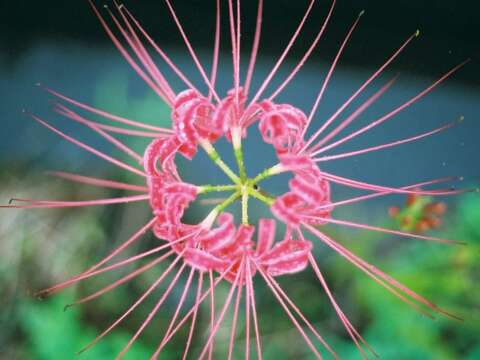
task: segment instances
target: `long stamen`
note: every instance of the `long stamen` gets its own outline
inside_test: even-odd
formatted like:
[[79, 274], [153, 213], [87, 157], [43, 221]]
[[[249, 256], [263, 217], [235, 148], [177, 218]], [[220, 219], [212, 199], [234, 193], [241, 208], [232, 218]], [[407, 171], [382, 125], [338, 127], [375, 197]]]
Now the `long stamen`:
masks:
[[379, 90], [368, 99], [358, 108], [343, 121], [333, 130], [326, 136], [320, 140], [313, 146], [309, 150], [311, 156], [316, 156], [316, 150], [333, 138], [352, 122], [356, 119], [367, 109], [381, 97], [393, 84], [396, 80], [397, 76], [391, 80]]
[[[208, 352], [210, 343], [212, 342], [223, 320], [227, 310], [229, 308], [233, 295], [235, 289], [239, 284], [240, 280], [243, 275], [243, 271], [238, 271], [238, 272], [225, 301], [225, 303], [219, 315], [214, 327], [209, 336], [207, 342], [199, 356], [199, 360], [203, 359]], [[239, 268], [243, 268], [243, 264], [245, 260], [244, 258]]]
[[[127, 282], [136, 277], [137, 277], [153, 267], [163, 261], [167, 258], [165, 255], [164, 257], [160, 257], [156, 259], [137, 269], [131, 273], [127, 275], [98, 291], [90, 295], [78, 300], [73, 303], [66, 306], [65, 309], [70, 308], [68, 307], [74, 306], [88, 302], [95, 299], [108, 292]], [[170, 255], [174, 252], [170, 252], [169, 255]]]
[[451, 189], [445, 190], [416, 190], [402, 189], [391, 187], [376, 185], [354, 180], [338, 176], [322, 171], [322, 176], [329, 181], [337, 183], [346, 186], [359, 189], [371, 191], [380, 191], [378, 192], [390, 191], [394, 193], [406, 194], [429, 195], [433, 195], [437, 196], [442, 195], [452, 195], [466, 192], [468, 190], [455, 190]]
[[[237, 42], [238, 38], [236, 33], [234, 13], [233, 6], [233, 0], [228, 0], [229, 16], [230, 31], [232, 48], [232, 53], [233, 75], [233, 80], [234, 84], [235, 96], [236, 101], [235, 102], [237, 108], [238, 106], [238, 101], [239, 79], [239, 62], [238, 64], [239, 59], [237, 55], [238, 53], [237, 47], [239, 47], [239, 43]], [[238, 23], [241, 20], [237, 19]]]
[[[393, 191], [385, 191], [383, 192], [378, 192], [371, 194], [364, 195], [355, 197], [325, 205], [320, 206], [316, 209], [319, 210], [329, 208], [334, 208], [339, 206], [351, 204], [383, 196], [390, 195], [396, 193]], [[405, 190], [414, 189], [420, 187], [439, 183], [444, 182], [449, 182], [457, 179], [458, 178], [448, 177], [446, 178], [441, 178], [406, 186], [400, 188], [398, 189]]]
[[457, 241], [444, 239], [412, 233], [395, 230], [363, 224], [353, 222], [349, 221], [330, 218], [320, 217], [312, 217], [308, 216], [307, 218], [317, 219], [328, 223], [367, 230], [380, 232], [388, 234], [396, 235], [404, 237], [409, 237], [421, 240], [431, 241], [446, 244], [467, 245], [463, 242]]
[[[210, 296], [210, 331], [213, 331], [215, 323], [215, 288], [213, 278], [213, 271], [211, 270], [209, 271], [210, 291], [211, 291]], [[214, 343], [214, 339], [212, 339], [212, 341], [209, 347], [208, 355], [208, 359], [211, 360], [213, 355]]]
[[[202, 295], [185, 316], [179, 322], [175, 328], [171, 331], [169, 335], [165, 340], [163, 346], [159, 346], [153, 355], [152, 354], [151, 360], [157, 360], [162, 350], [166, 343], [168, 343], [171, 338], [183, 325], [193, 313], [197, 310], [200, 305], [205, 299], [212, 291], [211, 288], [204, 293]], [[225, 278], [226, 274], [231, 270], [234, 264], [231, 264], [226, 270], [222, 272], [220, 276], [215, 280], [213, 287], [216, 287], [219, 283], [221, 281]]]
[[411, 105], [429, 93], [446, 79], [470, 61], [470, 59], [468, 59], [453, 68], [445, 74], [435, 82], [424, 90], [404, 103], [382, 117], [366, 126], [323, 148], [322, 152], [326, 151], [346, 142], [347, 141], [363, 133], [372, 128], [377, 126], [396, 115], [398, 113]]
[[[320, 157], [313, 159], [317, 162], [320, 162], [334, 160], [363, 154], [384, 149], [408, 143], [430, 136], [455, 126], [459, 122], [452, 122], [430, 131], [419, 134], [408, 138], [370, 147], [364, 149], [333, 155]], [[319, 152], [322, 152], [322, 149], [319, 149]], [[462, 121], [463, 117], [459, 120]], [[315, 152], [311, 155], [314, 156]]]
[[148, 195], [136, 195], [134, 196], [112, 198], [95, 200], [77, 201], [59, 201], [41, 200], [18, 198], [12, 198], [9, 202], [27, 202], [30, 204], [24, 205], [10, 205], [0, 206], [0, 208], [14, 208], [23, 209], [46, 208], [59, 208], [76, 207], [99, 206], [115, 204], [122, 203], [128, 203], [133, 202], [144, 201], [149, 200], [150, 196]]
[[[92, 341], [78, 352], [79, 354], [84, 352], [89, 349], [110, 332], [137, 307], [156, 289], [165, 278], [173, 269], [176, 264], [181, 258], [182, 253], [176, 257], [176, 258], [162, 274], [144, 293], [126, 312], [99, 335]], [[179, 273], [184, 268], [182, 267]]]
[[[193, 336], [198, 311], [198, 307], [194, 309], [192, 320], [184, 351], [182, 360], [186, 360], [190, 347]], [[195, 299], [195, 303], [199, 303], [200, 296], [202, 291], [204, 273], [200, 271], [199, 276], [199, 278], [198, 282], [197, 291]]]
[[[384, 70], [403, 50], [411, 41], [419, 35], [419, 33], [417, 30], [413, 35], [409, 37], [393, 55], [389, 57], [385, 63], [371, 76], [367, 79], [353, 95], [341, 106], [337, 110], [310, 138], [305, 145], [303, 151], [310, 146], [310, 145], [338, 116], [356, 97], [362, 93], [365, 88], [384, 71]], [[304, 134], [306, 133], [307, 127], [304, 128]]]
[[263, 5], [263, 0], [259, 0], [258, 5], [256, 23], [254, 39], [250, 58], [249, 65], [246, 76], [244, 90], [245, 96], [247, 99], [250, 88], [252, 78], [255, 67], [259, 46], [261, 34], [262, 27]]
[[335, 300], [326, 282], [324, 277], [321, 272], [319, 267], [312, 254], [309, 254], [309, 261], [314, 271], [330, 301], [334, 309], [349, 335], [364, 359], [368, 359], [368, 358], [363, 349], [358, 342], [357, 338], [366, 346], [373, 355], [378, 356], [370, 347], [360, 335], [345, 315]]
[[[213, 54], [212, 67], [210, 77], [210, 82], [213, 88], [215, 87], [217, 75], [219, 55], [221, 30], [220, 28], [221, 24], [221, 9], [220, 0], [216, 0], [216, 9], [215, 32], [214, 49]], [[208, 97], [210, 101], [213, 95], [212, 90], [209, 90], [209, 95]]]
[[57, 134], [68, 141], [75, 144], [80, 147], [109, 162], [119, 167], [132, 172], [143, 177], [147, 176], [145, 173], [131, 166], [111, 157], [96, 149], [70, 136], [59, 130], [33, 114], [27, 114], [32, 118], [39, 123]]
[[303, 131], [303, 135], [305, 135], [306, 130], [310, 124], [316, 112], [325, 91], [338, 62], [349, 40], [361, 18], [365, 11], [360, 12], [360, 13], [348, 32], [335, 57], [332, 63], [323, 83], [309, 115], [307, 121], [307, 123]]
[[[150, 312], [145, 320], [137, 331], [124, 348], [116, 358], [118, 360], [122, 358], [126, 354], [138, 337], [143, 331], [145, 327], [149, 324], [158, 311], [172, 291], [174, 287], [178, 281], [185, 268], [187, 264], [185, 262], [171, 281], [164, 293], [155, 306]], [[194, 270], [192, 268], [188, 279], [185, 288], [184, 293], [182, 296], [183, 300], [180, 301], [180, 304], [183, 304], [185, 294], [188, 290]]]
[[242, 296], [242, 292], [243, 288], [242, 284], [237, 285], [237, 296], [235, 302], [232, 322], [230, 326], [231, 328], [229, 346], [227, 359], [230, 360], [232, 359], [235, 342], [235, 338], [236, 334], [237, 326], [238, 315], [240, 306], [240, 301]]
[[305, 341], [307, 345], [311, 350], [317, 359], [323, 359], [322, 357], [302, 328], [289, 309], [275, 288], [270, 282], [269, 278], [267, 276], [263, 271], [259, 265], [255, 265], [257, 269], [265, 280], [265, 282], [272, 292], [274, 296], [286, 313]]
[[96, 15], [105, 31], [119, 51], [125, 59], [135, 71], [152, 89], [161, 99], [171, 106], [171, 103], [167, 96], [155, 83], [138, 65], [128, 53], [118, 39], [113, 33], [91, 0], [88, 0], [95, 14]]
[[275, 91], [269, 98], [270, 101], [277, 97], [296, 75], [307, 60], [311, 54], [318, 44], [326, 28], [333, 13], [335, 6], [336, 2], [337, 1], [333, 0], [329, 11], [321, 27], [321, 28], [316, 37], [307, 51], [299, 62], [289, 75], [284, 81]]
[[[432, 317], [416, 305], [397, 292], [392, 288], [388, 284], [396, 288], [420, 303], [434, 311], [456, 320], [462, 320], [462, 319], [442, 309], [411, 290], [390, 276], [384, 273], [374, 266], [355, 255], [347, 249], [310, 225], [303, 223], [302, 225], [310, 232], [319, 238], [320, 240], [333, 249], [339, 254], [347, 259], [363, 271], [378, 283], [418, 311], [427, 316]], [[389, 284], [383, 283], [378, 277], [381, 278]]]
[[65, 172], [51, 171], [46, 174], [53, 176], [65, 179], [74, 182], [86, 184], [95, 186], [99, 187], [115, 189], [127, 190], [145, 193], [149, 191], [148, 187], [124, 183], [110, 180], [91, 177], [84, 176], [76, 174]]
[[283, 62], [285, 58], [288, 54], [291, 48], [295, 42], [304, 25], [305, 22], [313, 7], [315, 0], [310, 0], [309, 5], [300, 23], [292, 37], [281, 55], [268, 75], [251, 101], [250, 105], [256, 102], [261, 96], [265, 90]]
[[185, 84], [189, 88], [198, 91], [196, 88], [188, 79], [178, 68], [174, 63], [168, 56], [157, 44], [149, 35], [145, 30], [140, 24], [139, 22], [133, 15], [124, 5], [120, 5], [120, 11], [124, 11], [129, 18], [150, 44], [153, 48], [162, 58], [165, 62], [172, 70]]
[[165, 333], [164, 337], [162, 340], [162, 342], [166, 339], [170, 332], [172, 330], [176, 320], [185, 301], [192, 281], [195, 270], [194, 268], [191, 268], [191, 270], [184, 289], [177, 306], [174, 314]]
[[55, 96], [80, 108], [90, 112], [101, 116], [113, 121], [136, 127], [161, 133], [171, 134], [173, 131], [170, 129], [162, 128], [140, 122], [139, 122], [111, 114], [107, 112], [77, 101], [40, 84], [37, 85], [41, 86], [46, 91]]
[[93, 123], [74, 112], [61, 104], [56, 104], [54, 111], [72, 120], [82, 124], [86, 126], [94, 131], [111, 143], [116, 147], [140, 163], [143, 161], [143, 157], [117, 139], [98, 127]]
[[[130, 33], [133, 40], [123, 31], [121, 25], [119, 28], [122, 33], [133, 49], [146, 68], [151, 74], [154, 79], [158, 82], [160, 86], [167, 95], [169, 99], [173, 102], [175, 98], [175, 94], [171, 88], [169, 84], [163, 75], [155, 64], [153, 60], [143, 45], [132, 26], [130, 22], [122, 10], [123, 4], [119, 5], [116, 0], [114, 0], [117, 10], [128, 29]], [[112, 13], [111, 15], [112, 17], [117, 24], [117, 22]]]
[[249, 260], [246, 265], [247, 269], [246, 285], [249, 292], [249, 296], [251, 303], [254, 326], [255, 334], [256, 341], [257, 355], [258, 360], [262, 360], [261, 337], [258, 324], [257, 313], [253, 284], [251, 273], [250, 264], [251, 261]]
[[212, 93], [217, 102], [221, 101], [217, 94], [208, 77], [205, 72], [205, 71], [198, 58], [190, 43], [180, 22], [171, 4], [170, 0], [165, 0], [171, 14], [176, 24], [193, 60], [196, 66], [209, 89]]

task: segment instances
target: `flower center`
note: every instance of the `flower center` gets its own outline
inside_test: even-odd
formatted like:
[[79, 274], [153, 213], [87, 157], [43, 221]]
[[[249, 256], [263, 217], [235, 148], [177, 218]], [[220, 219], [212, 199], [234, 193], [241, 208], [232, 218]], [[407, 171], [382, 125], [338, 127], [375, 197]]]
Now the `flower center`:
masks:
[[[277, 105], [267, 100], [244, 108], [245, 98], [242, 93], [230, 91], [227, 97], [216, 105], [193, 90], [187, 90], [178, 95], [173, 107], [172, 116], [174, 134], [154, 140], [145, 151], [144, 164], [148, 179], [151, 206], [157, 219], [154, 230], [157, 237], [170, 242], [172, 248], [192, 266], [202, 271], [213, 270], [227, 273], [226, 280], [233, 281], [239, 271], [243, 272], [240, 265], [247, 257], [263, 266], [272, 275], [297, 272], [306, 267], [312, 244], [303, 238], [300, 227], [303, 223], [322, 225], [332, 210], [329, 185], [310, 155], [303, 152], [305, 144], [303, 140], [306, 117], [301, 111], [289, 105]], [[225, 173], [232, 183], [221, 185], [195, 185], [184, 182], [178, 174], [174, 158], [178, 153], [191, 160], [196, 153], [198, 146], [202, 148], [214, 164]], [[257, 121], [263, 140], [274, 147], [280, 162], [251, 178], [247, 177], [242, 146], [242, 138], [246, 137], [248, 127]], [[182, 220], [185, 210], [198, 196], [213, 192], [230, 192], [229, 196], [214, 207], [198, 225], [185, 224]], [[257, 242], [251, 240], [256, 229], [249, 222], [249, 201], [252, 197], [268, 206], [275, 217], [287, 225], [283, 241], [275, 242], [275, 219], [260, 219], [258, 223]], [[295, 175], [289, 182], [290, 191], [275, 198], [263, 192], [258, 185], [260, 181], [289, 170]], [[224, 136], [231, 142], [237, 169], [233, 171], [223, 160], [212, 143]], [[241, 202], [241, 223], [237, 228], [232, 214], [225, 210], [237, 201]]]

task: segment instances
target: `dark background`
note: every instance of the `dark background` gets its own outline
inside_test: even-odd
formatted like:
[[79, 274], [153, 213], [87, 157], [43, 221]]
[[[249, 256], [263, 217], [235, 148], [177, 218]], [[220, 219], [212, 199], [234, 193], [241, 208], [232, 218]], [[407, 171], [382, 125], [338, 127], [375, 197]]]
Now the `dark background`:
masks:
[[[352, 1], [337, 1], [337, 6], [327, 32], [313, 58], [324, 53], [332, 54], [337, 47], [341, 37], [361, 10], [366, 10], [365, 16], [342, 60], [350, 65], [367, 66], [382, 60], [389, 51], [417, 29], [421, 31], [419, 42], [408, 49], [408, 56], [401, 58], [397, 65], [418, 73], [431, 75], [443, 70], [446, 63], [456, 63], [471, 57], [476, 63], [480, 54], [479, 44], [480, 24], [479, 17], [480, 5], [478, 1], [452, 1], [448, 0], [422, 1], [384, 1], [374, 0]], [[0, 2], [0, 39], [2, 58], [13, 65], [29, 47], [41, 40], [81, 42], [92, 46], [110, 46], [110, 41], [102, 32], [96, 19], [88, 8], [87, 1], [79, 0], [72, 1], [52, 0], [45, 2], [19, 0]], [[293, 32], [308, 1], [265, 0], [264, 25], [267, 30], [262, 33], [261, 55], [278, 54], [280, 40], [287, 39]], [[213, 39], [214, 2], [201, 0], [177, 1], [173, 3], [192, 41], [196, 46], [211, 47]], [[125, 4], [134, 12], [155, 39], [161, 39], [162, 46], [177, 47], [179, 42], [178, 33], [163, 1], [127, 1]], [[313, 37], [331, 1], [317, 1], [309, 20], [306, 24], [304, 33]], [[242, 30], [245, 38], [250, 39], [254, 30], [256, 1], [242, 1], [242, 10], [244, 26]], [[460, 73], [456, 80], [479, 86], [479, 66], [474, 63]], [[229, 45], [227, 36], [223, 36], [223, 51]], [[365, 43], [376, 45], [373, 52], [371, 47], [365, 50]], [[95, 1], [100, 8], [106, 2]], [[296, 47], [301, 49], [306, 42]], [[226, 11], [226, 1], [222, 7]]]

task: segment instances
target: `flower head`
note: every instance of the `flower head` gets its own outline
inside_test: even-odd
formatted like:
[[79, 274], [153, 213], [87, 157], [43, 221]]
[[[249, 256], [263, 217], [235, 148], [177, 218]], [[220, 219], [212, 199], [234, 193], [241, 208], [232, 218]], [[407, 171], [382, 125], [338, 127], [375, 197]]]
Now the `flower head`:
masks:
[[[329, 155], [324, 153], [383, 123], [427, 94], [464, 64], [457, 65], [433, 84], [388, 113], [348, 135], [338, 138], [341, 132], [389, 89], [395, 79], [389, 82], [340, 122], [339, 116], [384, 70], [419, 33], [414, 33], [328, 119], [319, 119], [321, 125], [309, 135], [313, 127], [315, 114], [339, 59], [363, 13], [354, 22], [345, 37], [319, 91], [317, 98], [308, 114], [293, 105], [275, 102], [277, 97], [295, 76], [321, 39], [335, 7], [334, 0], [315, 39], [290, 74], [270, 96], [265, 96], [265, 91], [294, 44], [315, 2], [311, 0], [301, 21], [277, 63], [253, 95], [250, 88], [260, 41], [263, 0], [258, 1], [257, 26], [245, 81], [240, 80], [240, 1], [228, 0], [233, 69], [233, 87], [222, 98], [215, 87], [218, 66], [221, 10], [218, 0], [215, 42], [212, 71], [209, 77], [194, 51], [170, 1], [165, 1], [208, 90], [206, 94], [199, 91], [146, 32], [132, 14], [122, 5], [115, 4], [115, 14], [107, 9], [117, 33], [112, 29], [92, 3], [92, 8], [109, 36], [124, 58], [147, 84], [171, 109], [171, 128], [161, 128], [117, 116], [76, 101], [51, 89], [46, 90], [63, 102], [54, 105], [57, 112], [90, 128], [140, 163], [143, 169], [129, 165], [83, 143], [55, 128], [37, 116], [33, 118], [65, 139], [126, 170], [142, 177], [145, 187], [65, 173], [55, 174], [76, 182], [137, 192], [142, 194], [118, 198], [71, 202], [24, 199], [13, 199], [27, 203], [9, 207], [32, 208], [54, 208], [148, 201], [153, 217], [129, 239], [105, 258], [84, 272], [43, 292], [49, 294], [88, 278], [110, 271], [149, 256], [154, 259], [111, 285], [77, 302], [81, 303], [91, 300], [124, 283], [168, 259], [172, 259], [166, 270], [128, 310], [88, 346], [92, 346], [114, 328], [154, 291], [175, 268], [176, 274], [152, 311], [119, 355], [123, 356], [157, 313], [184, 271], [190, 269], [188, 279], [168, 328], [152, 357], [156, 359], [172, 337], [189, 320], [191, 327], [186, 343], [184, 357], [188, 354], [199, 307], [210, 298], [214, 302], [216, 287], [225, 282], [231, 288], [217, 315], [212, 305], [210, 331], [198, 358], [211, 357], [215, 336], [230, 306], [234, 305], [229, 351], [229, 359], [234, 351], [239, 304], [243, 296], [246, 305], [245, 354], [251, 356], [250, 325], [253, 320], [255, 348], [258, 358], [262, 357], [261, 337], [255, 304], [254, 282], [262, 279], [316, 357], [322, 357], [305, 329], [334, 357], [339, 357], [277, 282], [276, 277], [291, 275], [311, 268], [325, 291], [340, 321], [363, 357], [373, 352], [337, 304], [312, 252], [313, 246], [326, 245], [357, 267], [379, 284], [417, 310], [431, 317], [429, 310], [454, 317], [344, 247], [322, 231], [322, 225], [333, 224], [423, 240], [448, 243], [454, 241], [338, 219], [333, 214], [337, 207], [391, 194], [406, 194], [410, 196], [455, 194], [460, 192], [448, 189], [422, 190], [428, 186], [453, 180], [438, 179], [396, 188], [344, 178], [324, 171], [319, 164], [326, 161], [368, 153], [420, 139], [449, 128], [449, 124], [416, 136], [351, 152]], [[221, 185], [195, 184], [184, 181], [176, 163], [179, 156], [193, 161], [197, 151], [205, 151], [212, 163], [224, 172], [230, 183]], [[274, 149], [277, 163], [250, 178], [243, 156], [242, 141], [253, 127], [258, 127], [262, 140]], [[186, 223], [184, 212], [205, 193], [228, 192], [228, 197], [206, 213], [203, 220], [196, 224]], [[161, 245], [138, 255], [116, 262], [111, 261], [142, 236], [147, 230], [151, 230]], [[158, 68], [146, 47], [147, 42], [184, 83], [187, 90], [175, 91]], [[286, 172], [292, 173], [287, 192], [273, 197], [260, 188], [262, 180]], [[116, 133], [152, 139], [143, 154], [138, 154], [114, 137]], [[332, 200], [331, 183], [368, 191], [368, 194], [339, 201]], [[225, 163], [214, 145], [222, 137], [231, 143], [237, 166], [235, 171]], [[253, 198], [271, 209], [271, 217], [260, 218], [255, 226], [249, 217], [249, 202]], [[118, 123], [115, 127], [87, 119], [68, 107], [65, 103]], [[195, 304], [179, 319], [196, 274], [197, 288]], [[241, 202], [241, 219], [236, 219], [228, 208], [235, 202]], [[211, 280], [205, 290], [205, 276]], [[283, 233], [277, 229], [282, 223]], [[307, 239], [306, 234], [317, 239]]]

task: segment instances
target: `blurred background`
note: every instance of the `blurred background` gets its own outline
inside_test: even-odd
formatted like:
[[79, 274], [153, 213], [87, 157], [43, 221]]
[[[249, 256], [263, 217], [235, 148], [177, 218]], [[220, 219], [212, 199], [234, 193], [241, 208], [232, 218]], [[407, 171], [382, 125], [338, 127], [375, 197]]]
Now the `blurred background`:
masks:
[[[480, 132], [479, 3], [474, 1], [340, 1], [318, 48], [278, 100], [295, 105], [308, 113], [343, 37], [361, 10], [366, 12], [345, 51], [318, 110], [312, 129], [319, 127], [417, 28], [421, 33], [376, 81], [340, 116], [342, 120], [389, 80], [398, 75], [397, 81], [388, 92], [340, 135], [349, 134], [412, 98], [454, 66], [468, 58], [473, 60], [430, 94], [385, 123], [330, 153], [337, 154], [408, 137], [464, 117], [462, 124], [421, 141], [365, 155], [322, 163], [322, 168], [334, 174], [381, 185], [402, 186], [444, 176], [462, 176], [462, 181], [451, 186], [474, 189], [480, 185]], [[2, 123], [0, 134], [0, 202], [5, 205], [11, 197], [72, 200], [125, 196], [124, 192], [81, 186], [49, 176], [46, 171], [66, 171], [143, 185], [141, 180], [68, 143], [22, 114], [23, 109], [35, 113], [71, 135], [128, 163], [130, 159], [87, 129], [52, 113], [50, 96], [35, 84], [41, 83], [68, 96], [119, 115], [158, 126], [169, 126], [169, 111], [120, 56], [100, 26], [86, 1], [4, 1], [0, 1], [0, 112]], [[426, 234], [467, 242], [469, 246], [447, 246], [328, 225], [321, 229], [347, 247], [429, 299], [466, 319], [462, 323], [439, 317], [433, 321], [417, 313], [382, 288], [349, 263], [314, 239], [314, 253], [340, 305], [351, 321], [383, 359], [480, 359], [480, 263], [480, 197], [473, 192], [447, 199], [390, 197], [334, 209], [334, 217], [396, 229], [414, 228], [421, 210], [442, 200], [446, 206], [439, 228], [426, 230]], [[151, 215], [147, 203], [63, 210], [0, 210], [0, 359], [69, 359], [131, 305], [168, 265], [162, 265], [92, 302], [63, 311], [65, 305], [94, 292], [132, 271], [134, 267], [112, 272], [80, 284], [40, 302], [33, 293], [75, 275], [102, 258], [147, 222]], [[311, 270], [279, 280], [282, 286], [344, 359], [360, 358]], [[265, 359], [307, 359], [314, 358], [261, 279], [256, 277], [255, 287]], [[287, 44], [307, 6], [307, 1], [266, 0], [258, 63], [253, 82], [254, 89], [259, 86]], [[187, 76], [201, 89], [205, 89], [163, 1], [123, 1]], [[204, 66], [210, 67], [214, 29], [214, 0], [176, 1], [172, 2]], [[161, 294], [162, 287], [111, 334], [79, 358], [88, 359], [111, 359], [118, 353], [140, 325]], [[147, 359], [160, 342], [187, 278], [182, 277], [177, 289], [125, 358]], [[328, 10], [329, 2], [318, 0], [297, 42], [266, 93], [271, 93], [291, 71], [313, 40]], [[190, 162], [179, 159], [182, 177], [197, 184], [225, 182], [202, 154]], [[250, 176], [274, 162], [272, 150], [261, 145], [257, 130], [252, 130], [244, 148]], [[232, 87], [232, 77], [226, 4], [223, 0], [222, 42], [218, 86], [220, 95]], [[242, 1], [242, 44], [243, 66], [247, 63], [254, 30], [257, 2]], [[201, 309], [190, 357], [195, 358], [204, 345], [209, 309]], [[216, 339], [215, 358], [223, 359], [228, 346], [230, 314]], [[173, 339], [162, 356], [167, 359], [178, 359], [188, 328]], [[334, 185], [331, 196], [337, 201], [359, 194], [355, 191]], [[149, 234], [129, 254], [153, 248], [157, 241]], [[148, 141], [139, 138], [121, 137], [130, 146], [142, 153]], [[268, 191], [279, 194], [287, 189], [285, 179], [267, 182]], [[209, 207], [200, 204], [187, 214], [191, 222], [203, 216]], [[185, 89], [178, 79], [159, 61], [175, 91]], [[269, 216], [267, 208], [252, 206], [255, 218]], [[227, 143], [219, 142], [219, 150], [228, 161], [232, 161]], [[239, 330], [237, 349], [244, 349], [243, 330]], [[226, 296], [226, 286], [218, 291], [219, 300]]]

